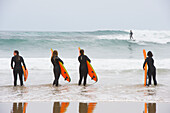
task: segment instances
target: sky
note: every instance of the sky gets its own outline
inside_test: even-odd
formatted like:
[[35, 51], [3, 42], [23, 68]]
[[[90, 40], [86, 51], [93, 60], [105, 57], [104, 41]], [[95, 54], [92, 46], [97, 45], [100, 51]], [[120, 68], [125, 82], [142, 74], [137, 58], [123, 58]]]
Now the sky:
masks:
[[0, 0], [0, 30], [3, 31], [62, 31], [81, 31], [102, 30], [126, 30], [130, 29], [145, 30], [170, 30], [170, 0]]

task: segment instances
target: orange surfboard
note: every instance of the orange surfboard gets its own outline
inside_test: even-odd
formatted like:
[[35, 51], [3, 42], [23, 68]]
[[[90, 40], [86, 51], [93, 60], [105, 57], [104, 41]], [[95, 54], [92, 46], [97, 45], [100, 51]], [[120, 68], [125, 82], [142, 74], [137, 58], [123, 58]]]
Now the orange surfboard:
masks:
[[28, 70], [26, 68], [26, 71], [24, 66], [22, 66], [24, 76], [24, 80], [26, 83], [28, 76]]
[[[89, 61], [87, 61], [88, 73], [92, 80], [93, 80], [97, 82], [98, 80], [97, 74], [95, 72], [92, 66]], [[79, 57], [80, 55], [80, 47], [78, 48], [79, 52]]]
[[28, 103], [24, 103], [23, 113], [26, 113], [26, 108]]
[[[144, 77], [144, 86], [148, 85], [147, 84], [147, 63], [145, 64]], [[145, 49], [143, 49], [144, 61], [146, 58], [146, 53]]]
[[145, 105], [144, 112], [145, 113], [147, 113], [147, 103], [145, 103], [144, 107]]
[[[69, 82], [71, 81], [71, 79], [67, 71], [64, 66], [60, 61], [59, 63], [61, 71], [61, 74], [64, 78], [66, 80]], [[53, 55], [53, 50], [51, 48], [51, 52]]]
[[65, 113], [69, 105], [69, 102], [62, 102], [61, 104], [60, 113]]
[[88, 106], [88, 112], [86, 113], [93, 113], [93, 112], [95, 108], [97, 103], [89, 103]]

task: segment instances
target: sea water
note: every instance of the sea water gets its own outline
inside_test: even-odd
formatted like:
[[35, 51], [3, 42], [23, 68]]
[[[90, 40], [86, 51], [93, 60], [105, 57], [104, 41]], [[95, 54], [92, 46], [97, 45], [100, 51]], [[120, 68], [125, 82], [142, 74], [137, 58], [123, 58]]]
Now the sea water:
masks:
[[[11, 32], [1, 31], [0, 36], [0, 102], [11, 102], [15, 101], [19, 102], [26, 101], [95, 101], [121, 101], [154, 102], [170, 102], [170, 51], [169, 53], [170, 45], [170, 31], [160, 31], [134, 30], [134, 40], [129, 40], [129, 31], [122, 31], [107, 30], [103, 31], [77, 32], [19, 32], [15, 31]], [[11, 59], [14, 50], [19, 50], [21, 56], [23, 56], [29, 72], [29, 76], [27, 81], [23, 87], [13, 87], [13, 74], [10, 65]], [[78, 46], [84, 49], [86, 54], [92, 61], [91, 63], [97, 74], [99, 79], [97, 83], [93, 82], [88, 76], [87, 87], [77, 85], [79, 78]], [[142, 69], [144, 60], [143, 53], [143, 49], [149, 50], [153, 52], [157, 74], [158, 86], [144, 87], [143, 85], [144, 77], [144, 73]], [[58, 50], [59, 56], [64, 62], [64, 64], [71, 78], [71, 82], [64, 81], [62, 75], [59, 82], [60, 86], [58, 87], [51, 86], [54, 79], [53, 71], [53, 67], [50, 60], [51, 54], [50, 48]], [[18, 85], [20, 84], [18, 79]]]

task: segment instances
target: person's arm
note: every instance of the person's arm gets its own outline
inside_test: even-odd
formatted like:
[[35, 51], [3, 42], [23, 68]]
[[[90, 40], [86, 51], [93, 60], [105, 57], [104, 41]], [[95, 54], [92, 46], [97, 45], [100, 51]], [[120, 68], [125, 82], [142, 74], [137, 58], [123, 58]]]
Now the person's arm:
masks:
[[11, 69], [13, 69], [13, 63], [14, 61], [12, 56], [11, 63]]
[[23, 58], [21, 56], [21, 61], [25, 69], [26, 71], [27, 69]]
[[52, 57], [51, 60], [51, 61], [54, 66], [54, 61]]
[[80, 63], [80, 57], [79, 55], [78, 60]]
[[59, 58], [58, 60], [63, 64], [65, 63]]
[[145, 70], [145, 65], [147, 62], [147, 58], [146, 58], [143, 65], [143, 69]]
[[91, 60], [86, 56], [86, 60], [90, 62], [91, 64]]

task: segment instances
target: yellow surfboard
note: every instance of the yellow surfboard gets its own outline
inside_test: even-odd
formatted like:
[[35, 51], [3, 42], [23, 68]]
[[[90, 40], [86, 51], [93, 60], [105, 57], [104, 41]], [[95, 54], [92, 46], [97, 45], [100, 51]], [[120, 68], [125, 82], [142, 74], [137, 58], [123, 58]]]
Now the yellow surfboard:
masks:
[[[144, 77], [144, 86], [148, 85], [147, 84], [147, 63], [145, 64]], [[143, 49], [144, 61], [146, 58], [146, 53], [145, 49]]]

